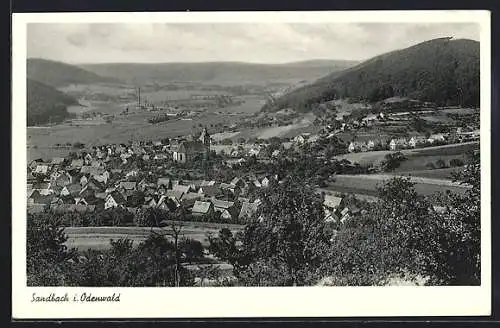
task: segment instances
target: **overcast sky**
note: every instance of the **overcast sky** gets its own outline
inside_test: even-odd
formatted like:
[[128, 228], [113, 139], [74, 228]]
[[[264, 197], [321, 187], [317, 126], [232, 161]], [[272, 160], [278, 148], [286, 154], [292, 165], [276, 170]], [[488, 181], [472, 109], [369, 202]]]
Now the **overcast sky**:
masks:
[[266, 23], [252, 24], [247, 23], [189, 24], [70, 24], [34, 23], [28, 25], [28, 57], [38, 57], [72, 63], [125, 62], [192, 62], [215, 61], [236, 61], [270, 63], [280, 63], [314, 59], [336, 59], [363, 60], [385, 52], [406, 47], [430, 39], [449, 36], [479, 40], [479, 26], [474, 24], [398, 24], [378, 23], [348, 24], [307, 24], [303, 23], [291, 24]]

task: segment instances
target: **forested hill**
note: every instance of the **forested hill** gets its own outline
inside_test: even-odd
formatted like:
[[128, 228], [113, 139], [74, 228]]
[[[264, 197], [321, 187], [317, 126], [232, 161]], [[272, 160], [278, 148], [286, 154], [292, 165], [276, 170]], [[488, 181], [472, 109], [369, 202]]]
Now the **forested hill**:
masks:
[[310, 84], [297, 89], [265, 105], [262, 109], [270, 111], [290, 107], [300, 111], [309, 111], [312, 105], [325, 101], [341, 98], [351, 98], [374, 102], [394, 96], [408, 97], [425, 101], [431, 101], [441, 105], [479, 106], [479, 81], [480, 77], [479, 56], [479, 42], [465, 39], [440, 38], [428, 41], [400, 50], [394, 51], [375, 57], [342, 72], [336, 72], [326, 76]]
[[68, 106], [77, 103], [76, 99], [61, 92], [52, 87], [31, 79], [27, 79], [27, 125], [31, 126], [49, 123], [61, 122], [69, 115], [67, 111]]
[[49, 86], [60, 87], [72, 84], [88, 84], [104, 82], [116, 82], [116, 79], [108, 77], [104, 77], [76, 66], [67, 64], [60, 62], [37, 58], [29, 58], [27, 61], [27, 76], [29, 79], [37, 81]]

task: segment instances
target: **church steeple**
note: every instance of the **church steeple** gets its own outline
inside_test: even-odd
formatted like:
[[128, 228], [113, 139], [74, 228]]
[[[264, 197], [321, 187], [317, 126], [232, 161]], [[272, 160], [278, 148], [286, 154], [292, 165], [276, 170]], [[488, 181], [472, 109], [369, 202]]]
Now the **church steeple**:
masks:
[[200, 141], [206, 146], [210, 146], [210, 136], [206, 128], [207, 127], [204, 127], [202, 132], [199, 138]]

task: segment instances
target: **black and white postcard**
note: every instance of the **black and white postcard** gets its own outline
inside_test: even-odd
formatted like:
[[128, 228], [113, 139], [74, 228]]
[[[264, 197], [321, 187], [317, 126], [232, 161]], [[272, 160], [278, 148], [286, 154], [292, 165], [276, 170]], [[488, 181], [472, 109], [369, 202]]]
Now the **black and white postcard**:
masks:
[[487, 11], [456, 11], [326, 12], [59, 13], [55, 14], [13, 14], [13, 218], [13, 318], [101, 318], [194, 317], [440, 316], [489, 315], [491, 310], [490, 157], [490, 17]]

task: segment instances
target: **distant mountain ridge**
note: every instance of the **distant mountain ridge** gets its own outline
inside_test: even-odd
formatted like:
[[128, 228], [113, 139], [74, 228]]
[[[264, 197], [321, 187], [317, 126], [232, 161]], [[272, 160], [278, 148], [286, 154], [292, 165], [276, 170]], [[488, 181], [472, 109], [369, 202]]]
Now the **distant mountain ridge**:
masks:
[[27, 58], [27, 77], [32, 80], [42, 83], [49, 86], [58, 87], [66, 86], [72, 84], [88, 84], [104, 82], [117, 82], [117, 80], [112, 78], [99, 76], [99, 75], [76, 66], [60, 62], [38, 58]]
[[164, 82], [201, 82], [217, 84], [232, 84], [236, 83], [247, 84], [260, 84], [264, 82], [283, 82], [303, 80], [314, 80], [328, 73], [343, 70], [358, 63], [353, 61], [333, 60], [313, 60], [309, 61], [279, 64], [264, 64], [237, 62], [211, 62], [189, 63], [114, 63], [92, 64], [82, 64], [78, 67], [99, 75], [133, 83]]
[[321, 78], [310, 84], [300, 87], [264, 106], [263, 110], [277, 110], [289, 107], [302, 111], [309, 111], [312, 105], [337, 98], [344, 98], [348, 97], [365, 101], [377, 101], [394, 96], [401, 96], [435, 102], [440, 105], [454, 105], [479, 106], [479, 42], [465, 39], [440, 38], [423, 42], [405, 49], [392, 51], [375, 57], [343, 71], [332, 73]]

